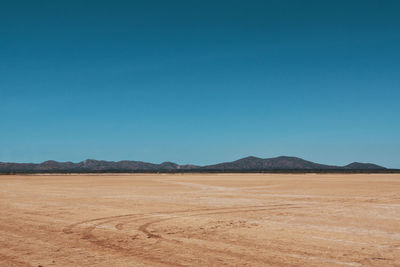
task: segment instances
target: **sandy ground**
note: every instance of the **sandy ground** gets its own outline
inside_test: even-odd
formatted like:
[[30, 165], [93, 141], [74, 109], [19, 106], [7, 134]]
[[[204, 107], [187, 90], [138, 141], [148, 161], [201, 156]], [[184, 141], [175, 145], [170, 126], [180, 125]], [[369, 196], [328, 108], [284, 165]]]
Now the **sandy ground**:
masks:
[[354, 175], [332, 174], [212, 174], [138, 175], [56, 175], [0, 176], [0, 266], [184, 266], [372, 266], [400, 266], [400, 174], [360, 174]]

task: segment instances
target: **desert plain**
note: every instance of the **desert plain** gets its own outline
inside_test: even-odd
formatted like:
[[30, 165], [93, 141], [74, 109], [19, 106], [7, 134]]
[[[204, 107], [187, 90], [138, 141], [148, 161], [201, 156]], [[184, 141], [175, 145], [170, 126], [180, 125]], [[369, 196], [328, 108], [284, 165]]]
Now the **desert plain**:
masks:
[[114, 174], [82, 174], [78, 175], [0, 175], [0, 266], [214, 266], [400, 266], [400, 174]]

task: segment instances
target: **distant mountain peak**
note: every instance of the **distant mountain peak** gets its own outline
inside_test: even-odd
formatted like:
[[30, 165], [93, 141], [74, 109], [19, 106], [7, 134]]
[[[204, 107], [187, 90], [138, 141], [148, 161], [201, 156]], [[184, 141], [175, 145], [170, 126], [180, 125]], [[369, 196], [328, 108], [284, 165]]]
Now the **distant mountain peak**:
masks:
[[245, 157], [238, 160], [258, 160], [263, 159], [258, 157], [252, 156], [247, 156], [249, 157]]
[[55, 164], [59, 162], [52, 160], [48, 160], [41, 163], [42, 164], [47, 165], [51, 164]]
[[349, 169], [369, 169], [373, 170], [373, 169], [377, 170], [381, 169], [385, 169], [387, 168], [374, 164], [370, 163], [366, 163], [354, 162], [349, 164], [345, 166], [344, 167], [344, 168]]
[[264, 159], [252, 156], [250, 156], [235, 161], [206, 166], [202, 167], [205, 169], [216, 170], [230, 170], [234, 171], [249, 170], [280, 170], [288, 169], [286, 170], [301, 169], [307, 170], [314, 169], [330, 169], [337, 168], [336, 166], [332, 166], [319, 164], [304, 160], [296, 157], [282, 156], [272, 158], [268, 158]]

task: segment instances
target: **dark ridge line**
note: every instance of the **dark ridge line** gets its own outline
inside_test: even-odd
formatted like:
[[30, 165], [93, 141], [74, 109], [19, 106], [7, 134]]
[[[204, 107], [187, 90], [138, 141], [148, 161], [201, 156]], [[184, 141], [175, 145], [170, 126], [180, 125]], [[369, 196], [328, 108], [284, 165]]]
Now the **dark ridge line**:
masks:
[[389, 169], [375, 164], [355, 162], [342, 166], [329, 165], [312, 162], [296, 157], [282, 156], [271, 158], [261, 158], [250, 156], [233, 161], [203, 166], [189, 164], [181, 165], [171, 162], [165, 162], [158, 164], [146, 162], [125, 160], [119, 161], [111, 161], [88, 159], [77, 163], [69, 162], [59, 162], [50, 160], [40, 163], [22, 163], [0, 162], [0, 174], [20, 174], [59, 173], [63, 174], [70, 173], [399, 173], [400, 169]]
[[251, 173], [265, 173], [300, 174], [315, 173], [324, 174], [337, 173], [350, 174], [354, 174], [361, 173], [359, 174], [388, 173], [400, 173], [400, 169], [331, 169], [285, 169], [263, 170], [256, 170], [258, 169], [250, 170], [236, 170], [238, 169], [230, 170], [212, 170], [202, 169], [180, 170], [111, 170], [103, 170], [95, 171], [91, 170], [85, 171], [70, 171], [66, 170], [50, 171], [20, 171], [4, 172], [0, 172], [1, 175], [19, 175], [24, 174], [28, 175], [33, 174], [186, 174], [184, 173], [190, 174], [201, 173], [205, 174], [232, 173], [244, 173], [242, 174]]

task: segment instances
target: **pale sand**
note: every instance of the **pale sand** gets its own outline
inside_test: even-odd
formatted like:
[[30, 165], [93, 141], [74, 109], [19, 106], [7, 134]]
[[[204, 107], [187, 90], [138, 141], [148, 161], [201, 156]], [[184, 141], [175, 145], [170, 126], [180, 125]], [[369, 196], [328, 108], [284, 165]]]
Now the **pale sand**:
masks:
[[213, 266], [227, 265], [243, 266], [400, 266], [400, 174], [394, 174], [216, 174], [177, 174], [173, 175], [134, 174], [130, 175], [56, 175], [0, 176], [0, 266], [164, 266]]

